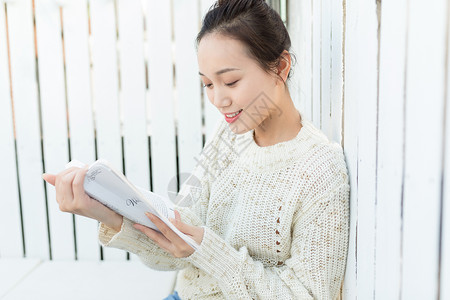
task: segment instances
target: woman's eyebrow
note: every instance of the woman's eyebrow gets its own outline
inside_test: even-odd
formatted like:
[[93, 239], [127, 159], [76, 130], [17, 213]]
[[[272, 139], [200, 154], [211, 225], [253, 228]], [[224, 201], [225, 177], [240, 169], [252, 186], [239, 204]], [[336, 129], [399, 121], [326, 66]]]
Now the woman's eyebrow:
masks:
[[[216, 72], [216, 75], [220, 75], [227, 72], [236, 70], [240, 70], [241, 69], [233, 68], [227, 68], [220, 70]], [[200, 76], [206, 76], [200, 72], [199, 73]]]

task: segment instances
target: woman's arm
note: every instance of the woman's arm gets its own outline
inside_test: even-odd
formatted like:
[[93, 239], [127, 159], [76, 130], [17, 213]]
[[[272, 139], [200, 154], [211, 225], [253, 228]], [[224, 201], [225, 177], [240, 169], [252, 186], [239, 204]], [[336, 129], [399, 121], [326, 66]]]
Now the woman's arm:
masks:
[[310, 206], [307, 212], [297, 210], [292, 229], [292, 235], [291, 256], [281, 266], [266, 267], [259, 261], [254, 260], [249, 254], [245, 246], [237, 250], [231, 246], [209, 228], [205, 227], [204, 237], [200, 248], [191, 255], [183, 259], [202, 269], [217, 279], [226, 298], [233, 299], [278, 299], [334, 299], [339, 295], [341, 282], [344, 276], [348, 243], [348, 207], [349, 187], [347, 183], [343, 183], [337, 186], [329, 187], [320, 197], [314, 197], [314, 205]]
[[[121, 249], [136, 254], [144, 264], [151, 268], [158, 270], [178, 270], [187, 267], [189, 263], [176, 258], [169, 253], [162, 249], [146, 235], [137, 229], [133, 227], [134, 222], [123, 216], [123, 221], [119, 231], [112, 228], [101, 222], [99, 223], [98, 233], [99, 243], [103, 246]], [[180, 212], [181, 220], [186, 223], [198, 226], [202, 225], [201, 221], [192, 210], [186, 207], [177, 207], [175, 208]]]
[[[153, 240], [139, 230], [133, 227], [133, 222], [123, 216], [123, 222], [119, 231], [110, 224], [107, 225], [101, 222], [98, 228], [98, 236], [99, 242], [102, 246], [121, 249], [135, 254], [148, 266], [154, 269], [161, 270], [175, 270], [182, 269], [188, 266], [189, 262], [184, 261], [174, 256], [158, 246]], [[175, 208], [180, 214], [182, 222], [190, 225], [201, 226], [204, 224], [209, 200], [209, 189], [211, 177], [206, 172], [212, 157], [207, 157], [201, 153], [199, 161], [192, 173], [199, 181], [200, 186], [191, 186], [184, 182], [176, 199], [177, 203], [186, 203], [185, 198], [188, 197], [193, 204], [188, 207], [180, 206], [175, 204]], [[225, 128], [226, 124], [222, 119], [217, 122], [209, 140], [208, 139], [204, 147], [213, 146], [217, 147], [220, 142], [220, 135]]]

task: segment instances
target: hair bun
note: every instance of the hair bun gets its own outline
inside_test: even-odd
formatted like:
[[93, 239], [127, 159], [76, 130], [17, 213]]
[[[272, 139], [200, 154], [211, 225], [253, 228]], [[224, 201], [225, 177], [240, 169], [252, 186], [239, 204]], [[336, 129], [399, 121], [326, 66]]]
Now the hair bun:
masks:
[[262, 2], [265, 2], [265, 0], [217, 0], [216, 5], [217, 6], [229, 5], [230, 4], [244, 3], [251, 6]]

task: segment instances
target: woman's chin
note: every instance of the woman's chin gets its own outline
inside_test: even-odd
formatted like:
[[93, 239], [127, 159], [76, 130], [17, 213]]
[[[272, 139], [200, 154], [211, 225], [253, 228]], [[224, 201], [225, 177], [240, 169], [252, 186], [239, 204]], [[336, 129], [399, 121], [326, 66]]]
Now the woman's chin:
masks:
[[229, 127], [232, 132], [238, 135], [244, 134], [252, 130], [252, 128], [245, 126], [241, 124], [240, 125], [236, 124], [229, 124]]

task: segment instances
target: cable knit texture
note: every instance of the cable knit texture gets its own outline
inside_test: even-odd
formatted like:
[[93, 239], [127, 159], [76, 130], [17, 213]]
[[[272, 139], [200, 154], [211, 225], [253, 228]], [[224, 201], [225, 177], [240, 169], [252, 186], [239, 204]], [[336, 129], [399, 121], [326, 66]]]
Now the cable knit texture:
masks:
[[190, 198], [192, 204], [188, 206], [177, 206], [183, 222], [203, 227], [205, 231], [200, 247], [188, 257], [176, 258], [159, 247], [144, 234], [132, 227], [133, 223], [126, 217], [119, 232], [100, 223], [98, 234], [101, 245], [125, 250], [137, 254], [144, 264], [158, 270], [179, 270], [175, 288], [183, 299], [338, 299], [344, 275], [348, 248], [349, 190], [348, 173], [342, 148], [338, 143], [332, 142], [308, 120], [302, 116], [302, 127], [296, 137], [290, 140], [261, 148], [254, 140], [254, 129], [239, 135], [234, 134], [223, 119], [218, 121], [200, 156], [200, 160], [193, 172], [200, 182], [198, 186], [183, 185], [177, 199]]

